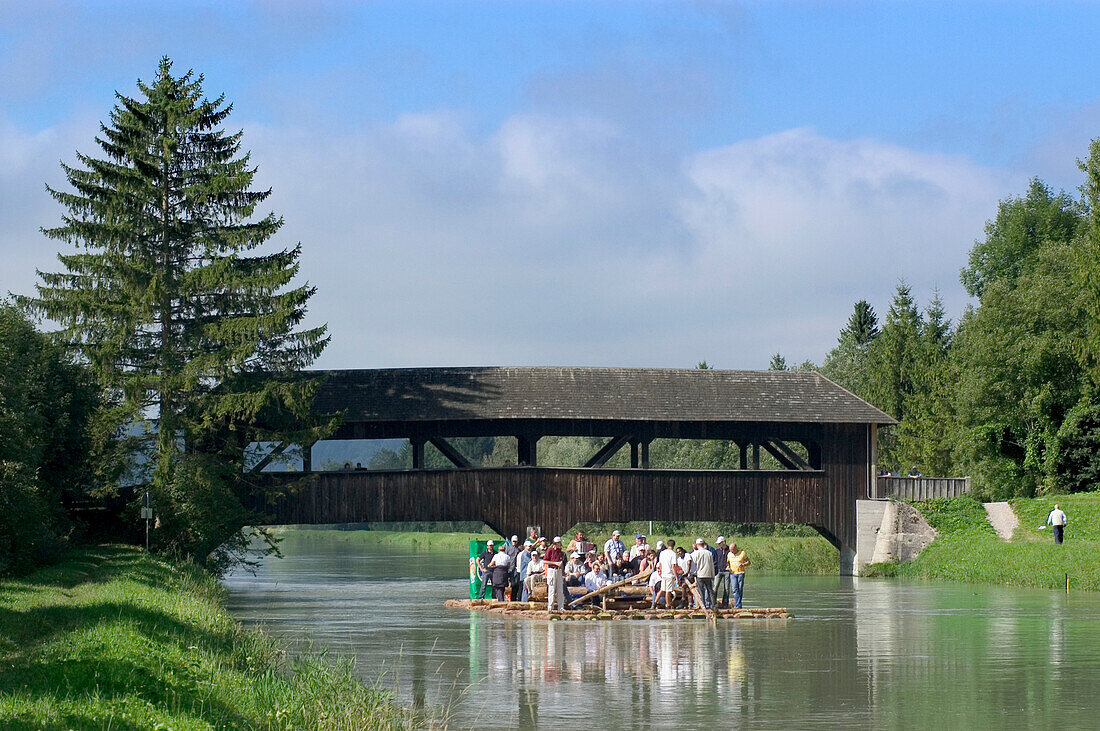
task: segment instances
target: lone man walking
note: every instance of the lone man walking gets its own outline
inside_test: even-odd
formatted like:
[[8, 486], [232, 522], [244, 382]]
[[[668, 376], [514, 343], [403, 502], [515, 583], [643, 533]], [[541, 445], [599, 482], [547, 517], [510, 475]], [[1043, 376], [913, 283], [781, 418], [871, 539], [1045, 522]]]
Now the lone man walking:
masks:
[[1064, 528], [1068, 521], [1066, 514], [1060, 509], [1058, 504], [1055, 504], [1053, 509], [1049, 514], [1047, 520], [1047, 524], [1052, 526], [1053, 535], [1055, 544], [1063, 544]]

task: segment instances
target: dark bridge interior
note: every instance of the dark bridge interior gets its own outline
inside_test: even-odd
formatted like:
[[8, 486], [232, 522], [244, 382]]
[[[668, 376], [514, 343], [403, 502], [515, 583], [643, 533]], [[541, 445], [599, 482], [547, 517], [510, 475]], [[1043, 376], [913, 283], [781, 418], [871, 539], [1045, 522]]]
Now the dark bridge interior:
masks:
[[[610, 522], [651, 519], [805, 523], [815, 527], [841, 550], [841, 570], [855, 551], [855, 499], [867, 496], [873, 480], [875, 429], [895, 420], [818, 374], [805, 372], [582, 368], [437, 368], [325, 371], [315, 404], [317, 412], [345, 414], [334, 439], [408, 439], [412, 447], [413, 469], [393, 471], [318, 472], [296, 491], [262, 490], [247, 499], [274, 524], [398, 521], [482, 520], [503, 535], [522, 534], [528, 524], [559, 533], [579, 521]], [[740, 462], [738, 470], [650, 470], [649, 444], [658, 438], [731, 440], [739, 446]], [[447, 439], [472, 436], [513, 436], [517, 441], [520, 467], [488, 468], [471, 465]], [[607, 439], [582, 468], [539, 467], [538, 440], [544, 436], [587, 436]], [[453, 470], [424, 470], [424, 446], [430, 443], [455, 465]], [[629, 447], [631, 469], [609, 469], [604, 466], [615, 453]], [[761, 470], [761, 453], [767, 453], [783, 469]], [[273, 487], [287, 476], [266, 473], [263, 482]], [[306, 447], [304, 469], [312, 472]]]

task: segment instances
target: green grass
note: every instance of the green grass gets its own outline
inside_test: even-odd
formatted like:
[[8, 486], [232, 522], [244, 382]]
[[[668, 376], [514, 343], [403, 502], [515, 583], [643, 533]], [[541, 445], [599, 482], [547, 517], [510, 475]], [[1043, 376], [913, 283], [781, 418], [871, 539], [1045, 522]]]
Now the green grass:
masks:
[[[1068, 573], [1072, 589], [1100, 591], [1100, 563], [1096, 559], [1100, 544], [1100, 492], [1012, 501], [1020, 523], [1010, 543], [1001, 540], [990, 525], [981, 503], [969, 497], [923, 501], [915, 504], [939, 535], [915, 560], [907, 564], [869, 567], [866, 575], [893, 575], [952, 581], [1053, 589], [1064, 588]], [[1054, 545], [1050, 529], [1039, 529], [1055, 502], [1059, 503], [1069, 516], [1070, 523], [1063, 546]]]
[[467, 557], [469, 539], [500, 541], [502, 537], [489, 531], [480, 533], [370, 530], [337, 530], [320, 528], [280, 527], [270, 530], [281, 539], [281, 550], [292, 552], [315, 541], [322, 540], [327, 544], [342, 543], [385, 547], [389, 549], [401, 549], [415, 551], [433, 551], [438, 550], [453, 551]]
[[19, 579], [0, 582], [0, 728], [222, 729], [273, 729], [414, 728], [430, 722], [395, 704], [387, 692], [361, 684], [349, 662], [331, 662], [323, 653], [289, 661], [283, 649], [270, 638], [241, 628], [222, 607], [223, 589], [198, 567], [159, 560], [131, 547], [105, 546], [79, 552], [66, 562]]

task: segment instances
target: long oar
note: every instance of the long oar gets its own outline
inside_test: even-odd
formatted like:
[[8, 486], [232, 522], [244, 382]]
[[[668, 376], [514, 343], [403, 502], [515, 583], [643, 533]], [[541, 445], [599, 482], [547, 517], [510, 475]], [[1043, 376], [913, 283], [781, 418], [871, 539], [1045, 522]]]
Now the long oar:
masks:
[[613, 583], [605, 585], [595, 591], [585, 594], [570, 602], [568, 606], [573, 606], [589, 598], [606, 593], [612, 589], [636, 582], [649, 577], [653, 570], [649, 569], [641, 573], [623, 580]]
[[715, 626], [717, 625], [717, 618], [715, 613], [706, 607], [702, 597], [697, 587], [697, 582], [693, 583], [688, 583], [696, 602], [697, 606], [703, 609], [705, 615], [710, 622]]

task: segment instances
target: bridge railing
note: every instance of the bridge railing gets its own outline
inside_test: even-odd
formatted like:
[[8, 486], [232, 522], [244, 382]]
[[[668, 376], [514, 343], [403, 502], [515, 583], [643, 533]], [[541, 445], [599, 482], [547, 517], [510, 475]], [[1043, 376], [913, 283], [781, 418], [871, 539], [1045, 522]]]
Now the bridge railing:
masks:
[[884, 500], [888, 499], [917, 500], [956, 497], [969, 493], [971, 489], [971, 477], [958, 478], [894, 477], [877, 477], [873, 499]]

